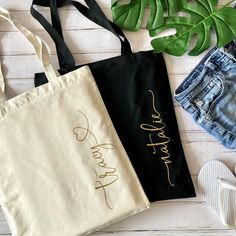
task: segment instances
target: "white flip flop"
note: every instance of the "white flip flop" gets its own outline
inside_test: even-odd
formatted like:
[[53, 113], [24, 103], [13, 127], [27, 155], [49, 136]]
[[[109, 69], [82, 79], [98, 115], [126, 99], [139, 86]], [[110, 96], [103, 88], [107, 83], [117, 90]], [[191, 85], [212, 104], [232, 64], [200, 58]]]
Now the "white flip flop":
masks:
[[221, 162], [216, 160], [212, 160], [207, 162], [202, 168], [199, 173], [198, 178], [198, 186], [200, 194], [203, 198], [205, 198], [208, 203], [219, 215], [224, 225], [232, 229], [236, 229], [236, 178], [229, 168]]

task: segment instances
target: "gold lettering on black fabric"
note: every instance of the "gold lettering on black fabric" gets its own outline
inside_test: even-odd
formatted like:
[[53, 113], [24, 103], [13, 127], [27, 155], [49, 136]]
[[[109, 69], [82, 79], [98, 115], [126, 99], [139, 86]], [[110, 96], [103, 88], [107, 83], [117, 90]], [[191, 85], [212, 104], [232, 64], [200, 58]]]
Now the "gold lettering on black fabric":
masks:
[[[171, 186], [175, 186], [174, 185], [171, 181], [170, 174], [170, 170], [169, 166], [172, 162], [170, 159], [170, 154], [168, 148], [168, 143], [172, 140], [167, 136], [165, 134], [165, 129], [166, 125], [163, 121], [161, 117], [161, 115], [157, 110], [155, 103], [155, 96], [153, 91], [149, 90], [150, 95], [151, 93], [152, 99], [152, 108], [153, 110], [151, 116], [152, 119], [151, 124], [144, 123], [140, 125], [140, 128], [145, 131], [148, 132], [149, 141], [151, 141], [145, 146], [150, 147], [153, 149], [153, 155], [158, 155], [157, 153], [157, 149], [159, 149], [161, 153], [160, 157], [166, 167], [168, 181]], [[156, 141], [158, 138], [158, 142], [154, 141], [154, 137]]]

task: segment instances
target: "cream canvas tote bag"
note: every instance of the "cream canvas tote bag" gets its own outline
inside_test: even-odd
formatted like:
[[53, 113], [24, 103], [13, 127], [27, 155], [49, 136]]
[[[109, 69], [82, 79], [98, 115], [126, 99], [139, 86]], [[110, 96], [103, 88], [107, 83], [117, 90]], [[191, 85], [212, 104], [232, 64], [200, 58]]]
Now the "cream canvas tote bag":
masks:
[[59, 77], [50, 63], [47, 48], [39, 37], [34, 35], [9, 14], [7, 10], [0, 8], [0, 18], [8, 21], [29, 40], [35, 49], [36, 53], [42, 64], [49, 80], [48, 84], [35, 88], [9, 100], [4, 101], [4, 81], [1, 75], [0, 131], [0, 202], [9, 223], [12, 234], [19, 236], [77, 236], [86, 234], [148, 208], [149, 203], [111, 122], [91, 73], [88, 67], [83, 67], [75, 71]]

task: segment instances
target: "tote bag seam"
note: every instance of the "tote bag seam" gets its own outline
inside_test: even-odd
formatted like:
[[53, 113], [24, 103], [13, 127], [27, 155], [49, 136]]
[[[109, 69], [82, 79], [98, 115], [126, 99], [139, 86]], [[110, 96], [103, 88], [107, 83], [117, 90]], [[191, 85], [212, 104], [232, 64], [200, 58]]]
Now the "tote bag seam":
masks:
[[113, 224], [117, 222], [119, 222], [127, 218], [136, 214], [144, 211], [150, 207], [148, 205], [148, 207], [137, 210], [130, 213], [126, 214], [118, 219], [114, 220], [112, 220], [108, 223], [103, 224], [105, 225], [100, 226], [89, 231], [85, 232], [85, 235], [87, 235], [93, 232], [97, 231]]

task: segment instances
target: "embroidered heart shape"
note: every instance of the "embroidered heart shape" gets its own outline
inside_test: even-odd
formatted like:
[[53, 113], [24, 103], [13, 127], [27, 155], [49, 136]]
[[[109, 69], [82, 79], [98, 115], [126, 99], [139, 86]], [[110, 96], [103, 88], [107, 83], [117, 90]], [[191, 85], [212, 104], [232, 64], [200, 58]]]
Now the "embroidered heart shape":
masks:
[[76, 139], [79, 141], [83, 141], [87, 138], [89, 130], [86, 128], [80, 127], [76, 127], [73, 129], [73, 133], [76, 135]]

